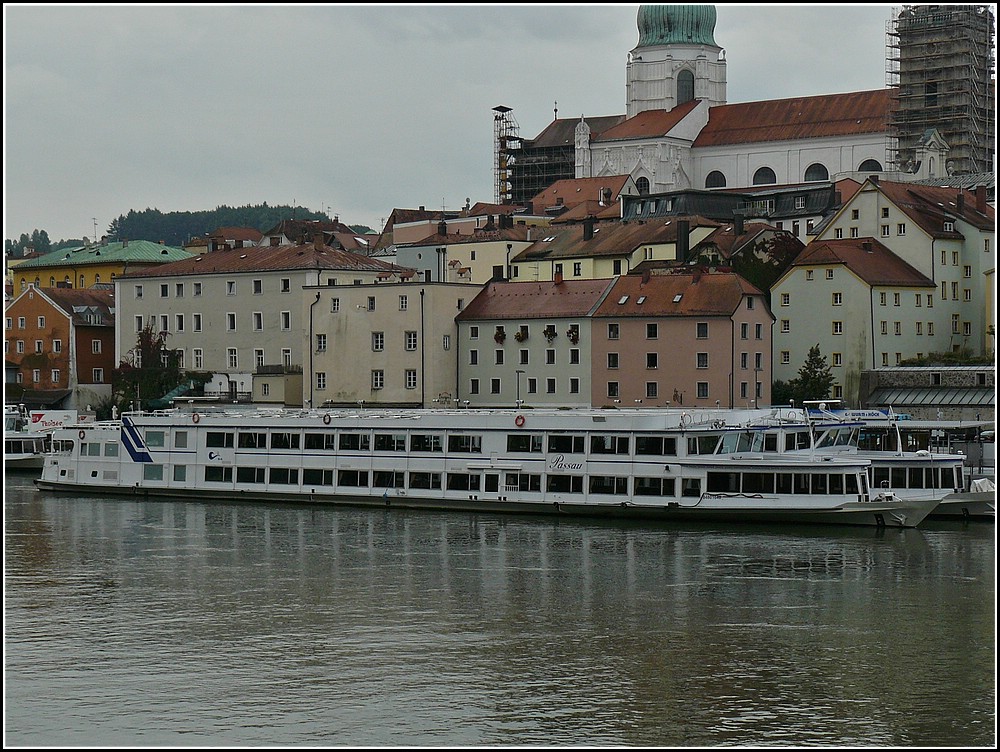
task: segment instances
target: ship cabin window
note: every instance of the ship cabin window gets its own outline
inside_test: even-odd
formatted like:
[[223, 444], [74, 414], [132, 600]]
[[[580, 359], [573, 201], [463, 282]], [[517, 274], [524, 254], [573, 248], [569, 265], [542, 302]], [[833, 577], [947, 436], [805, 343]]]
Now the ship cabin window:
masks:
[[406, 452], [406, 434], [385, 434], [375, 433], [374, 447], [376, 451], [395, 451]]
[[289, 432], [275, 432], [271, 434], [271, 449], [300, 449], [300, 434]]
[[339, 439], [339, 450], [367, 451], [370, 449], [370, 435], [366, 433], [341, 433]]
[[582, 435], [548, 435], [548, 450], [550, 453], [577, 454], [581, 454], [585, 452], [585, 437]]
[[[234, 448], [234, 434], [231, 432], [223, 432], [209, 431], [206, 435], [206, 446], [210, 448]], [[209, 480], [206, 473], [206, 480]]]
[[146, 463], [143, 467], [143, 479], [147, 481], [163, 481], [163, 465], [159, 464], [152, 464]]
[[454, 473], [447, 473], [447, 490], [470, 491], [480, 491], [480, 475], [476, 474]]
[[266, 469], [262, 467], [238, 467], [236, 470], [236, 483], [265, 484]]
[[411, 451], [416, 452], [443, 452], [443, 447], [442, 436], [433, 434], [415, 434], [411, 436]]
[[[262, 432], [261, 433], [253, 432], [239, 432], [237, 442], [238, 448], [256, 448], [265, 449], [267, 446], [267, 434]], [[239, 479], [239, 472], [236, 477]]]
[[482, 453], [482, 437], [479, 435], [473, 435], [453, 434], [448, 436], [448, 452]]
[[591, 475], [589, 481], [589, 490], [591, 494], [600, 495], [622, 495], [628, 493], [628, 481], [627, 477], [613, 476], [603, 476]]
[[505, 490], [509, 492], [522, 491], [528, 491], [539, 492], [541, 489], [541, 475], [537, 474], [517, 473], [506, 473], [505, 482]]
[[546, 491], [556, 493], [570, 493], [583, 494], [583, 476], [573, 475], [548, 474], [546, 482]]
[[527, 452], [538, 453], [542, 452], [542, 434], [511, 434], [507, 436], [507, 451], [510, 452], [522, 453]]
[[304, 446], [306, 450], [315, 450], [334, 451], [336, 448], [336, 438], [334, 432], [316, 433], [311, 433], [307, 432], [305, 435]]
[[307, 486], [334, 486], [334, 471], [327, 469], [316, 469], [308, 468], [303, 470], [303, 484]]
[[[298, 485], [298, 468], [271, 468], [269, 480], [270, 484], [285, 485]], [[368, 475], [364, 471], [363, 475]]]
[[405, 475], [403, 472], [383, 470], [375, 470], [373, 473], [373, 487], [386, 489], [391, 488], [405, 488]]
[[672, 437], [652, 436], [636, 436], [636, 447], [635, 451], [637, 455], [672, 456], [676, 456], [676, 438]]
[[671, 478], [645, 477], [636, 477], [634, 483], [634, 495], [639, 496], [658, 496], [673, 497], [675, 494], [675, 480]]
[[688, 448], [687, 450], [689, 455], [695, 455], [714, 454], [720, 441], [720, 435], [704, 435], [688, 438]]
[[[233, 479], [233, 466], [221, 466], [213, 465], [204, 467], [204, 482], [226, 482], [231, 483]], [[220, 434], [219, 435], [232, 437], [232, 434]]]
[[441, 489], [441, 477], [440, 473], [417, 472], [410, 472], [409, 477], [409, 487], [412, 489]]
[[603, 435], [601, 436], [592, 436], [590, 450], [592, 454], [629, 454], [629, 438], [626, 436], [617, 436]]
[[809, 448], [810, 444], [809, 431], [799, 431], [797, 432], [790, 432], [785, 434], [785, 451]]
[[369, 483], [369, 475], [368, 471], [362, 470], [338, 470], [338, 485], [348, 487], [368, 487]]
[[145, 433], [145, 442], [148, 447], [165, 447], [165, 432], [160, 430], [147, 430]]

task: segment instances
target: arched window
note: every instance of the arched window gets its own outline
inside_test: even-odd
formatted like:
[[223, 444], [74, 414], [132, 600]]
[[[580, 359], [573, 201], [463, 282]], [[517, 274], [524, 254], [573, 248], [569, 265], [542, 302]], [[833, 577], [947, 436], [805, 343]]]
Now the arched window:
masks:
[[829, 179], [829, 173], [826, 167], [819, 163], [813, 163], [806, 169], [804, 177], [805, 181], [824, 181]]
[[752, 182], [755, 185], [774, 184], [777, 182], [775, 172], [770, 167], [760, 167], [754, 174]]
[[679, 105], [694, 99], [694, 74], [689, 70], [683, 70], [678, 73], [677, 80], [677, 104]]
[[726, 186], [726, 178], [722, 172], [716, 170], [710, 172], [707, 176], [705, 182], [705, 188], [720, 188]]
[[857, 171], [868, 172], [880, 172], [884, 170], [882, 166], [876, 159], [867, 159], [860, 164]]
[[641, 177], [636, 180], [636, 185], [639, 195], [649, 195], [649, 180], [645, 177]]

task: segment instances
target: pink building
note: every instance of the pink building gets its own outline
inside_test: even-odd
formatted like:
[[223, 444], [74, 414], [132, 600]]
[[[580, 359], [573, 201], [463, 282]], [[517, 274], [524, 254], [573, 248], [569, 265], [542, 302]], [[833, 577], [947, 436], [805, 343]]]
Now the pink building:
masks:
[[732, 272], [705, 273], [687, 268], [674, 273], [621, 276], [592, 316], [592, 405], [597, 406], [658, 406], [741, 407], [753, 404], [770, 404], [772, 315], [763, 292]]

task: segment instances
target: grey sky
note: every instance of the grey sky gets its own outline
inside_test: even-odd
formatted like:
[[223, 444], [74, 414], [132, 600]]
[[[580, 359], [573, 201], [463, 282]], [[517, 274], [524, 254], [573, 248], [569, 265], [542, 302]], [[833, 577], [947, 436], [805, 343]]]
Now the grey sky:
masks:
[[[464, 201], [493, 201], [493, 106], [510, 106], [524, 138], [534, 137], [552, 120], [555, 101], [562, 118], [625, 113], [625, 54], [637, 44], [637, 5], [373, 6], [314, 5], [176, 6], [58, 6], [4, 5], [5, 103], [5, 239], [44, 228], [51, 239], [91, 237], [128, 210], [199, 211], [226, 205], [295, 203], [378, 229], [394, 207], [460, 208]], [[891, 5], [719, 5], [715, 39], [727, 52], [729, 103], [882, 88], [886, 81], [885, 40]]]

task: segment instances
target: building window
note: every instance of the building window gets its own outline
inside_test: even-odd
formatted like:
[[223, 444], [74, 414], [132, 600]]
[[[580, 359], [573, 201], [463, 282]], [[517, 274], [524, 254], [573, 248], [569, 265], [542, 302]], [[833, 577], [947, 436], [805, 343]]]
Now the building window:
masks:
[[227, 348], [227, 354], [228, 366], [230, 369], [234, 369], [238, 368], [238, 353], [237, 348]]
[[404, 349], [407, 351], [416, 351], [417, 347], [417, 331], [406, 331], [404, 335]]
[[384, 371], [379, 369], [371, 371], [371, 390], [380, 390], [384, 388]]
[[384, 332], [372, 332], [371, 339], [371, 343], [372, 351], [377, 352], [384, 351]]
[[775, 184], [777, 182], [774, 170], [768, 167], [761, 167], [755, 171], [752, 181], [753, 185]]
[[327, 383], [327, 374], [321, 371], [316, 373], [316, 390], [325, 390]]

